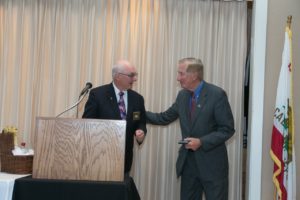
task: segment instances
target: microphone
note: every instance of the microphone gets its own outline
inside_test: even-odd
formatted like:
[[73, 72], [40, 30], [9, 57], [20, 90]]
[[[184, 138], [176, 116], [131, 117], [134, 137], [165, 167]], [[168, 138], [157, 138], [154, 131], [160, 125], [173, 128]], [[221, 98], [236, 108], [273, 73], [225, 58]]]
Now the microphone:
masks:
[[85, 87], [81, 92], [79, 96], [81, 96], [85, 93], [91, 88], [92, 88], [92, 83], [88, 82], [87, 82]]

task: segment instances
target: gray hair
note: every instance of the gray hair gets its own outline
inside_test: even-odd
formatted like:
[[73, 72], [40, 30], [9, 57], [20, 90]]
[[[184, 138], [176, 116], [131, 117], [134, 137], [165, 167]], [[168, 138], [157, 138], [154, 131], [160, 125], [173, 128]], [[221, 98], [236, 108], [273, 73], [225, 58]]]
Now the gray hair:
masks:
[[192, 57], [186, 57], [188, 58], [184, 58], [180, 59], [178, 63], [181, 64], [189, 64], [187, 65], [192, 64], [201, 64], [203, 67], [202, 61], [199, 59]]
[[124, 70], [126, 66], [130, 66], [131, 65], [128, 61], [124, 60], [121, 60], [119, 61], [115, 64], [113, 65], [112, 72], [112, 78], [113, 78], [119, 73], [124, 73]]
[[187, 64], [187, 68], [186, 71], [189, 72], [196, 72], [198, 76], [198, 79], [201, 80], [203, 79], [203, 75], [204, 67], [202, 62], [201, 59], [194, 58], [192, 57], [187, 57], [189, 58], [184, 58], [180, 60], [179, 59], [179, 64]]

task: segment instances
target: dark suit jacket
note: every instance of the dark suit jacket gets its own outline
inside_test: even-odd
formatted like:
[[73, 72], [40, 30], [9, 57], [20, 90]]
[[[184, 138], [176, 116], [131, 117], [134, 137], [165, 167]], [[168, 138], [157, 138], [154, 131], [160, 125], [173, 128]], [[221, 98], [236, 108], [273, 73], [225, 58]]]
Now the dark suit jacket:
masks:
[[[105, 85], [95, 88], [90, 91], [89, 97], [85, 106], [85, 108], [82, 118], [110, 119], [121, 120], [120, 114], [114, 89], [112, 83]], [[142, 96], [136, 92], [132, 90], [128, 90], [128, 101], [126, 121], [127, 122], [126, 129], [126, 137], [125, 160], [125, 173], [129, 172], [131, 168], [133, 158], [133, 154], [134, 134], [137, 129], [141, 129], [146, 133], [147, 132], [146, 127], [145, 109], [144, 104], [144, 100]], [[139, 119], [133, 116], [133, 113], [139, 113]]]
[[[155, 113], [147, 112], [146, 114], [148, 122], [154, 124], [165, 125], [170, 123], [179, 117], [181, 129], [182, 138], [191, 137], [200, 138], [202, 145], [199, 149], [194, 152], [199, 172], [198, 173], [203, 180], [214, 180], [226, 177], [228, 176], [228, 160], [225, 142], [227, 140], [234, 134], [234, 121], [230, 106], [225, 91], [214, 85], [204, 82], [203, 88], [200, 95], [200, 99], [197, 103], [194, 120], [192, 122], [189, 118], [189, 110], [190, 92], [184, 89], [179, 92], [175, 102], [171, 107], [164, 112], [160, 113]], [[188, 151], [183, 144], [180, 149], [176, 165], [177, 175], [180, 176], [182, 172]]]

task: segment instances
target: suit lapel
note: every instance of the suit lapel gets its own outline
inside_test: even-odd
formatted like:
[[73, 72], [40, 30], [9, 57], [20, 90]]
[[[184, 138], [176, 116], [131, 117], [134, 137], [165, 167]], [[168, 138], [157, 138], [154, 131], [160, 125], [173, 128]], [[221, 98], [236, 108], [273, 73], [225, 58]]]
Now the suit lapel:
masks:
[[130, 91], [129, 89], [127, 92], [127, 105], [128, 103], [127, 107], [127, 111], [126, 114], [127, 112], [126, 118], [128, 121], [129, 117], [129, 113], [132, 113], [133, 111], [133, 105], [134, 101], [133, 103], [134, 99], [132, 93], [131, 89]]
[[184, 108], [183, 113], [184, 111], [184, 116], [187, 116], [181, 120], [185, 120], [186, 122], [183, 121], [183, 124], [191, 124], [190, 115], [190, 91], [189, 93], [187, 89], [185, 93], [183, 96], [183, 98], [184, 98], [182, 102], [186, 102]]
[[120, 119], [121, 119], [120, 112], [119, 110], [117, 101], [116, 96], [112, 83], [109, 86], [109, 87], [106, 93], [106, 97], [108, 101], [109, 103], [110, 101], [110, 106], [112, 109], [112, 111], [114, 115], [115, 116]]

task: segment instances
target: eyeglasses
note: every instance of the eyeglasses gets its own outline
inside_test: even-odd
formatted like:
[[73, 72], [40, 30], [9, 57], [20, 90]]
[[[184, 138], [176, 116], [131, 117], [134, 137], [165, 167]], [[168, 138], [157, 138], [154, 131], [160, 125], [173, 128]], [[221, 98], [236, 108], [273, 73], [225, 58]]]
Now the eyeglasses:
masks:
[[134, 77], [138, 76], [138, 73], [133, 73], [127, 74], [123, 73], [119, 73], [119, 74], [124, 75], [130, 78], [134, 78]]

